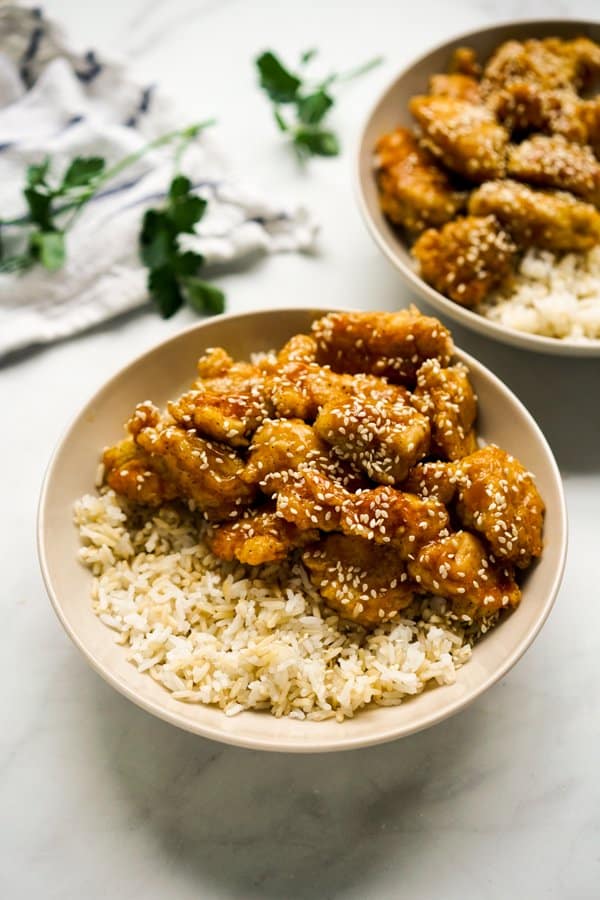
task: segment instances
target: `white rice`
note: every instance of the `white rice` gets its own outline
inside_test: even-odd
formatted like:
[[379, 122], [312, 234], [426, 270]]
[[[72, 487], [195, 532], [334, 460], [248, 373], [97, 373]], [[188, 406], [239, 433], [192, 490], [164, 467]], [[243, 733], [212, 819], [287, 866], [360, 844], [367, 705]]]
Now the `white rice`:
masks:
[[75, 506], [75, 520], [81, 535], [80, 559], [93, 572], [92, 605], [102, 622], [117, 632], [117, 641], [126, 646], [129, 660], [159, 682], [181, 701], [218, 705], [229, 716], [247, 709], [266, 709], [278, 716], [318, 720], [334, 717], [341, 721], [369, 703], [393, 707], [431, 684], [453, 684], [457, 669], [471, 657], [471, 646], [464, 631], [444, 613], [444, 602], [438, 598], [422, 599], [416, 620], [399, 618], [371, 632], [343, 621], [322, 605], [301, 564], [294, 562], [253, 568], [218, 562], [202, 539], [202, 527], [192, 514], [165, 507], [143, 519], [112, 491], [82, 497]]
[[546, 250], [531, 249], [524, 255], [516, 274], [509, 284], [478, 307], [478, 311], [490, 319], [510, 328], [525, 332], [561, 339], [566, 338], [583, 342], [600, 339], [600, 245], [584, 253], [569, 253], [561, 257]]

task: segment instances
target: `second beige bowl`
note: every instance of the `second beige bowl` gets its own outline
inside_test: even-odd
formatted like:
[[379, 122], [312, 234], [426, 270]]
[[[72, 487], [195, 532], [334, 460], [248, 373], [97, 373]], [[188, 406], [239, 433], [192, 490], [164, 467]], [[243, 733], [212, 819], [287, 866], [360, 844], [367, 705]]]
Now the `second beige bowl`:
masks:
[[428, 727], [461, 710], [504, 675], [531, 644], [549, 614], [562, 577], [566, 548], [566, 511], [559, 472], [547, 442], [527, 410], [492, 373], [460, 350], [455, 355], [469, 366], [480, 404], [479, 432], [486, 441], [495, 442], [514, 453], [534, 473], [547, 506], [544, 556], [526, 577], [521, 605], [500, 627], [492, 631], [475, 649], [471, 661], [459, 671], [455, 685], [433, 688], [397, 707], [370, 708], [339, 725], [334, 721], [312, 722], [273, 718], [269, 713], [245, 712], [231, 719], [215, 708], [179, 702], [149, 676], [141, 673], [126, 659], [126, 650], [115, 643], [115, 634], [94, 615], [90, 601], [91, 575], [77, 560], [78, 536], [73, 523], [73, 504], [78, 497], [92, 491], [101, 447], [122, 437], [123, 425], [137, 402], [148, 397], [161, 405], [188, 386], [194, 374], [196, 360], [208, 347], [222, 345], [235, 357], [248, 358], [250, 353], [280, 346], [293, 334], [308, 329], [312, 320], [328, 311], [291, 308], [212, 318], [160, 343], [117, 373], [85, 406], [69, 428], [53, 456], [44, 483], [39, 508], [38, 537], [41, 568], [52, 603], [65, 630], [93, 668], [117, 690], [148, 711], [177, 726], [215, 740], [258, 749], [305, 752], [350, 749], [394, 739]]
[[433, 73], [446, 71], [453, 49], [466, 45], [473, 47], [481, 60], [485, 60], [501, 42], [511, 39], [543, 38], [549, 36], [569, 38], [584, 34], [600, 43], [600, 24], [583, 21], [549, 20], [534, 20], [500, 25], [461, 35], [435, 48], [403, 70], [387, 87], [366, 120], [360, 139], [356, 171], [356, 181], [359, 206], [371, 234], [384, 254], [414, 290], [434, 308], [463, 325], [496, 340], [530, 350], [568, 356], [600, 356], [600, 340], [581, 342], [567, 339], [562, 340], [530, 334], [507, 328], [453, 302], [423, 281], [416, 271], [407, 246], [384, 217], [380, 210], [373, 169], [374, 148], [379, 136], [399, 126], [413, 126], [414, 122], [407, 107], [412, 96], [426, 92], [429, 78]]

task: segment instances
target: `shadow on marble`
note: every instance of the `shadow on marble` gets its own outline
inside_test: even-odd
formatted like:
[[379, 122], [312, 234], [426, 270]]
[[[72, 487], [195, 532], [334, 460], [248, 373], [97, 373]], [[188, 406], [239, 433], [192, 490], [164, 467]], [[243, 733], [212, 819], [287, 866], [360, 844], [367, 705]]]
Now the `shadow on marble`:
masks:
[[214, 886], [214, 896], [299, 900], [321, 900], [351, 889], [359, 896], [361, 885], [372, 883], [378, 868], [425, 866], [432, 827], [444, 829], [460, 817], [462, 804], [489, 774], [489, 764], [481, 763], [482, 748], [499, 737], [489, 698], [438, 727], [392, 744], [338, 754], [292, 755], [263, 753], [226, 747], [180, 731], [144, 713], [99, 683], [89, 686], [100, 699], [93, 727], [99, 729], [98, 741], [92, 740], [92, 754], [104, 755], [109, 746], [109, 772], [116, 780], [119, 803], [129, 807], [118, 814], [160, 846], [161, 862], [171, 870], [175, 868], [187, 882]]

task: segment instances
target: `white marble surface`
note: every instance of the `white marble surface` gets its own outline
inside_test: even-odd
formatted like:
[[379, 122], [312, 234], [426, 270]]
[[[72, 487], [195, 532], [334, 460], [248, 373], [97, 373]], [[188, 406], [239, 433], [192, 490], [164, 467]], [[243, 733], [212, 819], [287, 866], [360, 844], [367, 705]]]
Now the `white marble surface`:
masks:
[[[502, 376], [532, 410], [552, 444], [565, 479], [571, 523], [571, 548], [565, 581], [552, 616], [530, 652], [502, 682], [462, 714], [432, 730], [397, 743], [354, 753], [313, 757], [274, 756], [223, 747], [173, 729], [126, 702], [88, 669], [55, 620], [41, 583], [34, 546], [34, 515], [42, 472], [59, 433], [89, 394], [133, 355], [191, 320], [185, 313], [166, 324], [148, 311], [42, 352], [28, 353], [0, 371], [0, 396], [7, 424], [0, 444], [3, 506], [10, 519], [1, 539], [4, 618], [0, 728], [0, 896], [4, 898], [172, 898], [297, 900], [419, 898], [591, 900], [600, 896], [600, 723], [596, 693], [599, 676], [600, 609], [597, 574], [600, 488], [599, 363], [527, 356], [457, 330], [457, 341]], [[52, 0], [46, 7], [65, 22], [79, 42], [124, 53], [144, 77], [159, 80], [195, 118], [215, 113], [239, 170], [312, 207], [324, 223], [318, 256], [273, 258], [223, 279], [233, 310], [280, 303], [319, 303], [390, 309], [409, 300], [406, 290], [373, 246], [359, 218], [350, 187], [351, 151], [362, 116], [392, 71], [429, 44], [501, 16], [595, 15], [597, 2], [442, 0], [355, 3], [227, 0], [108, 0], [97, 4]], [[351, 64], [383, 51], [387, 65], [350, 89], [334, 118], [347, 148], [339, 160], [318, 161], [304, 174], [278, 144], [266, 105], [254, 86], [250, 59], [265, 46], [291, 53], [317, 44], [332, 65]]]

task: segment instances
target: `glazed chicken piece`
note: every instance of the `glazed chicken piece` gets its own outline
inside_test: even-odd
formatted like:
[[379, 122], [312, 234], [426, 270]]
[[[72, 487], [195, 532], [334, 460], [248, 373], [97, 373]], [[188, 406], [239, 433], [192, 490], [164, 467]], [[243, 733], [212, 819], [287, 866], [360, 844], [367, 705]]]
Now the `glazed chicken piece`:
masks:
[[443, 369], [436, 360], [427, 360], [418, 372], [417, 387], [413, 395], [413, 402], [420, 412], [428, 417], [431, 424], [431, 443], [433, 456], [455, 461], [476, 451], [477, 447], [474, 425], [477, 413], [477, 399], [470, 384], [467, 367], [460, 363]]
[[430, 427], [428, 419], [403, 400], [392, 401], [385, 398], [351, 397], [340, 395], [324, 405], [315, 423], [315, 432], [331, 446], [335, 455], [361, 469], [374, 481], [385, 484], [395, 484], [404, 480], [410, 468], [428, 453], [430, 441]]
[[284, 418], [298, 418], [312, 423], [317, 416], [320, 408], [332, 394], [344, 392], [351, 379], [347, 376], [332, 372], [328, 367], [300, 361], [289, 361], [267, 378], [267, 390], [276, 416]]
[[184, 428], [192, 428], [204, 436], [237, 447], [247, 446], [255, 429], [271, 411], [271, 404], [265, 388], [265, 379], [268, 366], [260, 367], [250, 363], [233, 361], [223, 348], [213, 348], [197, 361], [198, 375], [192, 389], [168, 404], [168, 410], [175, 421]]
[[242, 517], [231, 523], [226, 523], [215, 528], [207, 538], [209, 546], [214, 555], [225, 561], [231, 561], [235, 558], [242, 563], [250, 565], [258, 565], [285, 559], [291, 551], [318, 540], [319, 534], [316, 529], [302, 531], [286, 521], [276, 513], [275, 508], [271, 507], [245, 511]]
[[467, 216], [448, 223], [441, 230], [429, 229], [413, 244], [412, 253], [418, 263], [420, 273], [424, 280], [437, 290], [460, 305], [469, 308], [475, 307], [489, 294], [492, 289], [502, 283], [512, 270], [516, 251], [515, 245], [494, 216]]
[[414, 585], [408, 578], [403, 564], [393, 548], [374, 545], [360, 538], [331, 534], [313, 548], [307, 549], [303, 555], [303, 561], [316, 588], [327, 605], [343, 617], [369, 628], [390, 620], [413, 601]]
[[351, 373], [368, 373], [387, 378], [390, 383], [414, 386], [418, 369], [427, 358], [437, 358], [443, 366], [449, 363], [454, 348], [449, 331], [437, 320], [423, 315], [414, 307], [394, 313], [332, 313], [314, 322], [312, 328], [317, 344], [317, 358], [319, 363], [330, 366], [335, 371]]
[[417, 234], [429, 226], [442, 224], [453, 218], [465, 205], [466, 194], [453, 188], [447, 175], [436, 162], [432, 154], [420, 146], [410, 130], [400, 127], [381, 137], [376, 146], [376, 173], [381, 209], [391, 222], [404, 228], [410, 233]]
[[591, 147], [596, 156], [600, 159], [600, 97], [595, 97], [589, 100], [582, 101], [579, 110], [579, 119], [585, 132], [585, 140]]
[[502, 177], [505, 172], [505, 162], [508, 133], [496, 120], [492, 112], [484, 106], [442, 95], [435, 96], [424, 95], [412, 97], [409, 107], [423, 133], [423, 143], [446, 167], [472, 181], [479, 182]]
[[402, 560], [412, 558], [420, 546], [444, 534], [449, 522], [448, 514], [443, 504], [434, 498], [423, 499], [387, 486], [364, 491], [351, 496], [343, 506], [340, 522], [340, 529], [344, 534], [360, 537], [372, 542], [393, 546]]
[[533, 246], [558, 251], [580, 251], [589, 249], [600, 242], [600, 214], [592, 205], [576, 199], [572, 195], [565, 192], [536, 190], [513, 180], [507, 179], [502, 181], [489, 181], [472, 193], [469, 203], [469, 212], [476, 216], [494, 215], [509, 232], [519, 247]]
[[131, 501], [152, 506], [157, 506], [174, 499], [177, 493], [174, 486], [154, 471], [149, 457], [135, 443], [130, 435], [114, 446], [104, 449], [103, 462], [105, 469], [105, 480], [108, 486], [118, 494], [124, 496]]
[[600, 206], [600, 164], [590, 147], [567, 141], [563, 136], [534, 135], [533, 137], [509, 148], [508, 163], [508, 174], [517, 179], [536, 185], [566, 190], [597, 206]]
[[600, 71], [600, 47], [589, 39], [580, 37], [569, 41], [564, 41], [558, 38], [534, 39], [523, 41], [510, 40], [500, 45], [491, 56], [484, 69], [482, 81], [482, 91], [487, 94], [494, 90], [500, 90], [509, 85], [523, 82], [536, 85], [545, 90], [571, 90], [576, 92], [586, 87], [592, 77]]
[[430, 78], [429, 85], [429, 94], [433, 95], [446, 96], [454, 99], [461, 100], [476, 104], [481, 102], [481, 98], [480, 94], [478, 81], [471, 76], [460, 73], [453, 73], [449, 74], [435, 74]]
[[451, 602], [452, 610], [459, 617], [464, 616], [477, 620], [488, 618], [503, 608], [513, 608], [518, 605], [521, 595], [510, 566], [495, 566], [488, 555], [482, 541], [467, 531], [459, 531], [423, 547], [415, 559], [407, 563], [408, 572], [422, 590], [447, 598]]
[[440, 461], [426, 461], [418, 464], [411, 469], [406, 480], [402, 486], [402, 490], [409, 493], [425, 499], [434, 498], [446, 505], [452, 502], [456, 491], [456, 476], [454, 464]]
[[241, 510], [252, 502], [256, 494], [256, 487], [245, 484], [241, 477], [244, 466], [242, 459], [230, 448], [198, 436], [178, 426], [161, 424], [141, 426], [135, 436], [135, 441], [148, 457], [152, 468], [182, 500], [191, 500], [207, 519], [217, 521], [238, 515]]
[[467, 46], [463, 46], [457, 48], [453, 51], [448, 69], [449, 73], [458, 73], [479, 80], [481, 73], [481, 67], [478, 62], [476, 52], [473, 48]]
[[458, 517], [465, 526], [483, 534], [496, 557], [504, 561], [509, 561], [521, 568], [528, 568], [533, 558], [540, 557], [543, 548], [542, 533], [545, 507], [532, 477], [516, 459], [496, 446], [489, 445], [462, 459], [456, 466], [456, 474], [458, 491], [456, 509]]
[[292, 475], [287, 482], [280, 486], [277, 496], [277, 512], [286, 520], [302, 530], [318, 528], [324, 531], [340, 530], [342, 512], [346, 504], [351, 502], [353, 495], [327, 474], [315, 468], [303, 468]]
[[587, 140], [587, 130], [581, 115], [584, 102], [572, 90], [545, 90], [535, 83], [515, 82], [507, 85], [500, 90], [494, 91], [486, 98], [486, 105], [494, 115], [510, 133], [520, 135], [534, 131], [564, 136], [569, 141], [583, 143]]
[[291, 362], [295, 362], [312, 363], [316, 361], [316, 341], [312, 336], [305, 334], [298, 334], [291, 337], [277, 355], [277, 365], [281, 366]]
[[265, 395], [264, 385], [249, 384], [241, 386], [232, 386], [227, 390], [214, 390], [210, 388], [188, 391], [177, 399], [168, 403], [168, 409], [174, 420], [184, 428], [192, 428], [202, 435], [222, 442], [234, 447], [244, 447], [248, 445], [254, 432], [271, 411], [271, 407]]
[[255, 433], [242, 478], [249, 484], [256, 484], [267, 494], [275, 493], [289, 480], [290, 474], [297, 470], [303, 464], [313, 462], [327, 454], [327, 445], [321, 440], [312, 427], [300, 419], [267, 419]]

